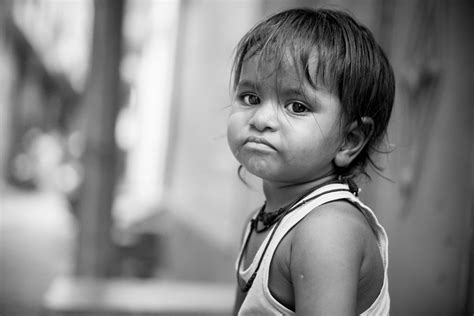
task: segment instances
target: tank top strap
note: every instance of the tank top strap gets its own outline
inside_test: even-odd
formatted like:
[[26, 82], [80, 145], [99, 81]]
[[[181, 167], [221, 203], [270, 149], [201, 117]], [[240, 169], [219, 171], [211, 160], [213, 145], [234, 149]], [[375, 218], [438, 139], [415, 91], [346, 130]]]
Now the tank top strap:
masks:
[[388, 238], [385, 230], [378, 220], [376, 216], [372, 210], [355, 196], [348, 196], [345, 198], [358, 207], [360, 211], [364, 216], [368, 222], [375, 234], [377, 242], [382, 258], [384, 266], [385, 274], [387, 274], [388, 266]]
[[[258, 261], [257, 259], [261, 257], [263, 254], [264, 247], [262, 246], [267, 244], [272, 233], [275, 228], [276, 227], [272, 227], [260, 246], [255, 255], [253, 260], [247, 268], [244, 267], [242, 257], [244, 254], [244, 249], [247, 242], [250, 237], [251, 226], [252, 224], [252, 220], [255, 220], [258, 214], [259, 210], [257, 210], [252, 216], [248, 222], [245, 229], [239, 252], [237, 259], [235, 263], [235, 270], [238, 271], [240, 277], [246, 282], [250, 279], [251, 276], [254, 272], [257, 267]], [[243, 263], [239, 266], [240, 261]]]
[[312, 211], [319, 206], [337, 200], [354, 199], [359, 200], [349, 189], [348, 185], [336, 183], [327, 185], [313, 192], [304, 199], [305, 202], [283, 218], [282, 221], [269, 244], [268, 248], [262, 263], [262, 266], [269, 267], [269, 263], [264, 264], [265, 260], [271, 260], [276, 249], [281, 241], [290, 230]]

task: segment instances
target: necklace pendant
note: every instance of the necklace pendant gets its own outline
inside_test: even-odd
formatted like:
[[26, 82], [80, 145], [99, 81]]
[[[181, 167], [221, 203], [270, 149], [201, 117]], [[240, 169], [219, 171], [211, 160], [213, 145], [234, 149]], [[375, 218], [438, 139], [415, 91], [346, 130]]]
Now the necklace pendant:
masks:
[[273, 220], [274, 221], [277, 214], [273, 213], [264, 213], [262, 216], [262, 221], [263, 225], [267, 226], [272, 224]]
[[263, 226], [264, 227], [260, 230], [263, 231], [274, 225], [281, 217], [284, 212], [285, 212], [285, 208], [281, 208], [277, 211], [269, 213], [261, 212], [257, 217], [257, 222], [261, 222]]

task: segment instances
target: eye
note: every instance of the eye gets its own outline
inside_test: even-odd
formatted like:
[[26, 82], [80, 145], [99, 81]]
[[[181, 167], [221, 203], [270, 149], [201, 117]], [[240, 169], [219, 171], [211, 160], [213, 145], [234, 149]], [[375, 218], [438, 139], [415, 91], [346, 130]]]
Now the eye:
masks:
[[291, 112], [297, 114], [299, 114], [309, 112], [309, 108], [304, 104], [299, 102], [292, 102], [287, 105], [287, 109]]
[[260, 104], [261, 101], [259, 97], [255, 95], [251, 94], [246, 94], [242, 96], [242, 98], [243, 102], [248, 105], [256, 105]]

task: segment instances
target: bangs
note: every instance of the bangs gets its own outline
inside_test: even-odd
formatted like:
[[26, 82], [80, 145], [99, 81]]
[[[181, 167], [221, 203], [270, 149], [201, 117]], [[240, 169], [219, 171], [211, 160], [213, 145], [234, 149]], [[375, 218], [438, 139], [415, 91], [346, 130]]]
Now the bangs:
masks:
[[[280, 73], [282, 63], [289, 62], [295, 67], [300, 78], [315, 88], [322, 87], [339, 95], [339, 84], [343, 71], [340, 59], [344, 59], [343, 50], [339, 49], [344, 43], [339, 40], [341, 34], [334, 34], [338, 31], [328, 20], [326, 16], [312, 12], [303, 12], [298, 16], [279, 14], [258, 25], [247, 33], [238, 44], [235, 56], [232, 73], [233, 77], [232, 82], [234, 90], [238, 83], [243, 63], [254, 56], [258, 56], [257, 68], [260, 63], [267, 65], [271, 62], [275, 67], [274, 71]], [[314, 14], [322, 15], [315, 20]]]

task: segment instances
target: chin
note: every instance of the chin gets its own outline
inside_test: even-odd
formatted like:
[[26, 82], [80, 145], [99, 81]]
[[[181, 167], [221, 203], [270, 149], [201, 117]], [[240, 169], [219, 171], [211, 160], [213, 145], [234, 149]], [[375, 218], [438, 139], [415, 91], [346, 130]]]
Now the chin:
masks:
[[254, 168], [250, 168], [244, 167], [246, 170], [248, 172], [254, 176], [259, 178], [263, 180], [263, 181], [280, 182], [288, 182], [288, 178], [287, 180], [286, 177], [282, 177], [281, 173], [277, 172], [272, 172], [272, 170], [267, 168], [266, 169]]

